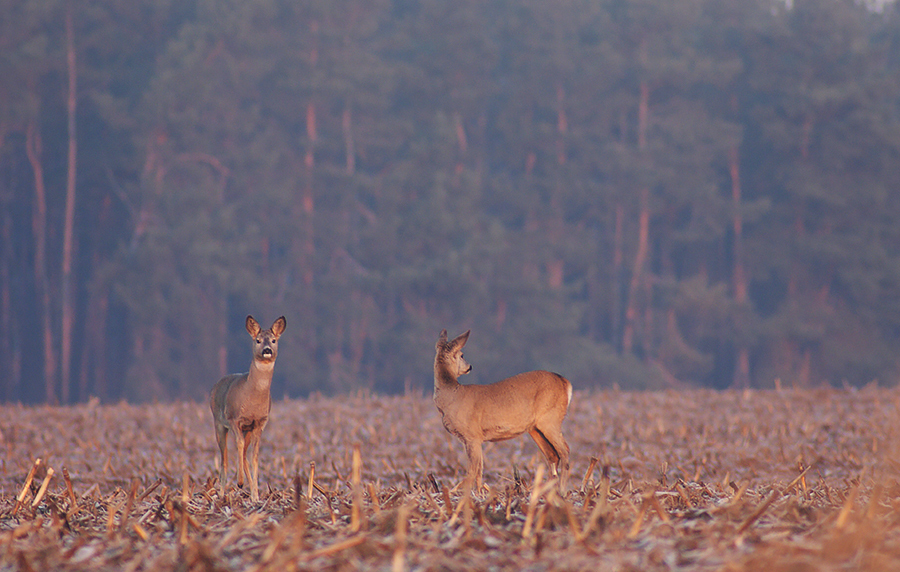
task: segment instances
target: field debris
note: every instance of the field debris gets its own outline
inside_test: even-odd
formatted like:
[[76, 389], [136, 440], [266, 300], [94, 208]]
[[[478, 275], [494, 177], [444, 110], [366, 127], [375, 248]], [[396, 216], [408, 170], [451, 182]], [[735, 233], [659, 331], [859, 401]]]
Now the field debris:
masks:
[[231, 483], [221, 495], [217, 487], [216, 446], [208, 411], [202, 403], [52, 407], [0, 406], [0, 570], [392, 570], [532, 569], [537, 570], [885, 570], [900, 561], [900, 395], [894, 389], [870, 388], [764, 391], [576, 392], [564, 428], [572, 450], [570, 490], [560, 495], [537, 447], [527, 438], [485, 445], [485, 490], [470, 492], [458, 486], [465, 474], [466, 458], [459, 443], [444, 430], [429, 396], [378, 396], [367, 394], [275, 402], [260, 453], [260, 502]]

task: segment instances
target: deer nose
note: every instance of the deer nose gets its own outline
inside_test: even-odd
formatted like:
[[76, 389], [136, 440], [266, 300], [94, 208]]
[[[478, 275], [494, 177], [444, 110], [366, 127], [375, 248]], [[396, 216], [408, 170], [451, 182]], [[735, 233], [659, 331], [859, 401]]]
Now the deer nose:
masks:
[[271, 356], [273, 353], [271, 348], [267, 347], [263, 349], [262, 354], [264, 356]]

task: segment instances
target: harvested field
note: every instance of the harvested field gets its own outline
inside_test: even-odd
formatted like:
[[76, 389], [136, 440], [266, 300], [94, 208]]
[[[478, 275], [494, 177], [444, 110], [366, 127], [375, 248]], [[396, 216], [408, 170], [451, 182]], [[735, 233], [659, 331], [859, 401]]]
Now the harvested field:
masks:
[[250, 503], [248, 492], [230, 487], [223, 499], [215, 490], [215, 446], [209, 409], [199, 403], [55, 407], [0, 406], [3, 455], [0, 467], [0, 570], [502, 570], [885, 570], [900, 567], [900, 466], [897, 462], [900, 394], [874, 386], [859, 390], [628, 393], [618, 392], [576, 393], [564, 429], [573, 453], [570, 489], [562, 499], [548, 482], [539, 449], [527, 437], [485, 446], [485, 479], [492, 491], [472, 499], [453, 488], [466, 471], [462, 445], [444, 431], [429, 397], [360, 395], [275, 402], [261, 450], [260, 503]]

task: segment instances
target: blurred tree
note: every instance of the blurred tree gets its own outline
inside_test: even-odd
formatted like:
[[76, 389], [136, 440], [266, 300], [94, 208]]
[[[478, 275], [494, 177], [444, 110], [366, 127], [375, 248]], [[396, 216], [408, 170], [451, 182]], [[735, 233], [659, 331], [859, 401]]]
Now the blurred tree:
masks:
[[[53, 21], [62, 22], [58, 3], [41, 4], [36, 2], [6, 1], [2, 9], [6, 16], [0, 20], [0, 36], [3, 40], [0, 76], [0, 127], [4, 154], [23, 156], [27, 169], [14, 159], [8, 163], [9, 175], [4, 208], [20, 216], [4, 217], [4, 235], [13, 236], [30, 235], [30, 249], [6, 249], [7, 279], [3, 284], [3, 312], [4, 332], [23, 332], [12, 336], [13, 342], [3, 345], [3, 363], [12, 370], [8, 392], [55, 403], [58, 399], [58, 306], [53, 303], [58, 287], [53, 265], [57, 259], [51, 232], [55, 225], [54, 177], [48, 183], [46, 175], [47, 160], [42, 132], [54, 105], [46, 100], [46, 78], [60, 69], [59, 48], [53, 37]], [[29, 347], [31, 340], [22, 326], [35, 324], [37, 348]], [[15, 209], [15, 203], [32, 204], [30, 217]], [[28, 266], [32, 269], [30, 281], [18, 274]], [[43, 383], [25, 384], [24, 377], [37, 377]], [[29, 232], [16, 223], [23, 219], [31, 222]], [[23, 360], [33, 349], [40, 359]], [[17, 291], [17, 299], [13, 300], [13, 288]], [[29, 182], [17, 185], [20, 178]], [[13, 148], [20, 145], [24, 153]]]
[[894, 266], [885, 244], [893, 243], [895, 212], [889, 188], [899, 147], [896, 126], [896, 102], [889, 94], [897, 85], [884, 68], [886, 45], [876, 44], [870, 34], [873, 14], [853, 1], [802, 0], [777, 13], [776, 21], [754, 49], [752, 85], [757, 94], [753, 118], [760, 128], [760, 151], [767, 150], [759, 167], [769, 176], [755, 180], [758, 191], [770, 195], [774, 211], [754, 228], [752, 243], [748, 245], [756, 279], [756, 294], [767, 310], [768, 324], [760, 374], [764, 379], [781, 378], [805, 386], [830, 378], [861, 380], [886, 375], [894, 377], [896, 367], [881, 318], [860, 310], [897, 287], [893, 278], [884, 273]]

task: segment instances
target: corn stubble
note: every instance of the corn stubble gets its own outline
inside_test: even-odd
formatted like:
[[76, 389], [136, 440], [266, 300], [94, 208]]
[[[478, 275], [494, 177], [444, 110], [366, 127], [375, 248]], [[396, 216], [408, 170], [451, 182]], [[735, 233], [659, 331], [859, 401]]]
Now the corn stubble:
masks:
[[523, 438], [485, 446], [487, 493], [472, 498], [456, 486], [465, 475], [465, 453], [444, 429], [429, 397], [356, 396], [275, 402], [260, 460], [260, 503], [251, 502], [248, 492], [228, 486], [223, 497], [216, 487], [215, 444], [204, 404], [78, 406], [65, 408], [0, 406], [3, 454], [0, 458], [0, 570], [415, 570], [419, 569], [674, 570], [884, 570], [900, 561], [900, 450], [900, 400], [894, 391], [870, 386], [861, 390], [734, 392], [576, 393], [564, 429], [570, 438], [573, 478], [564, 499], [559, 494], [535, 445]]

